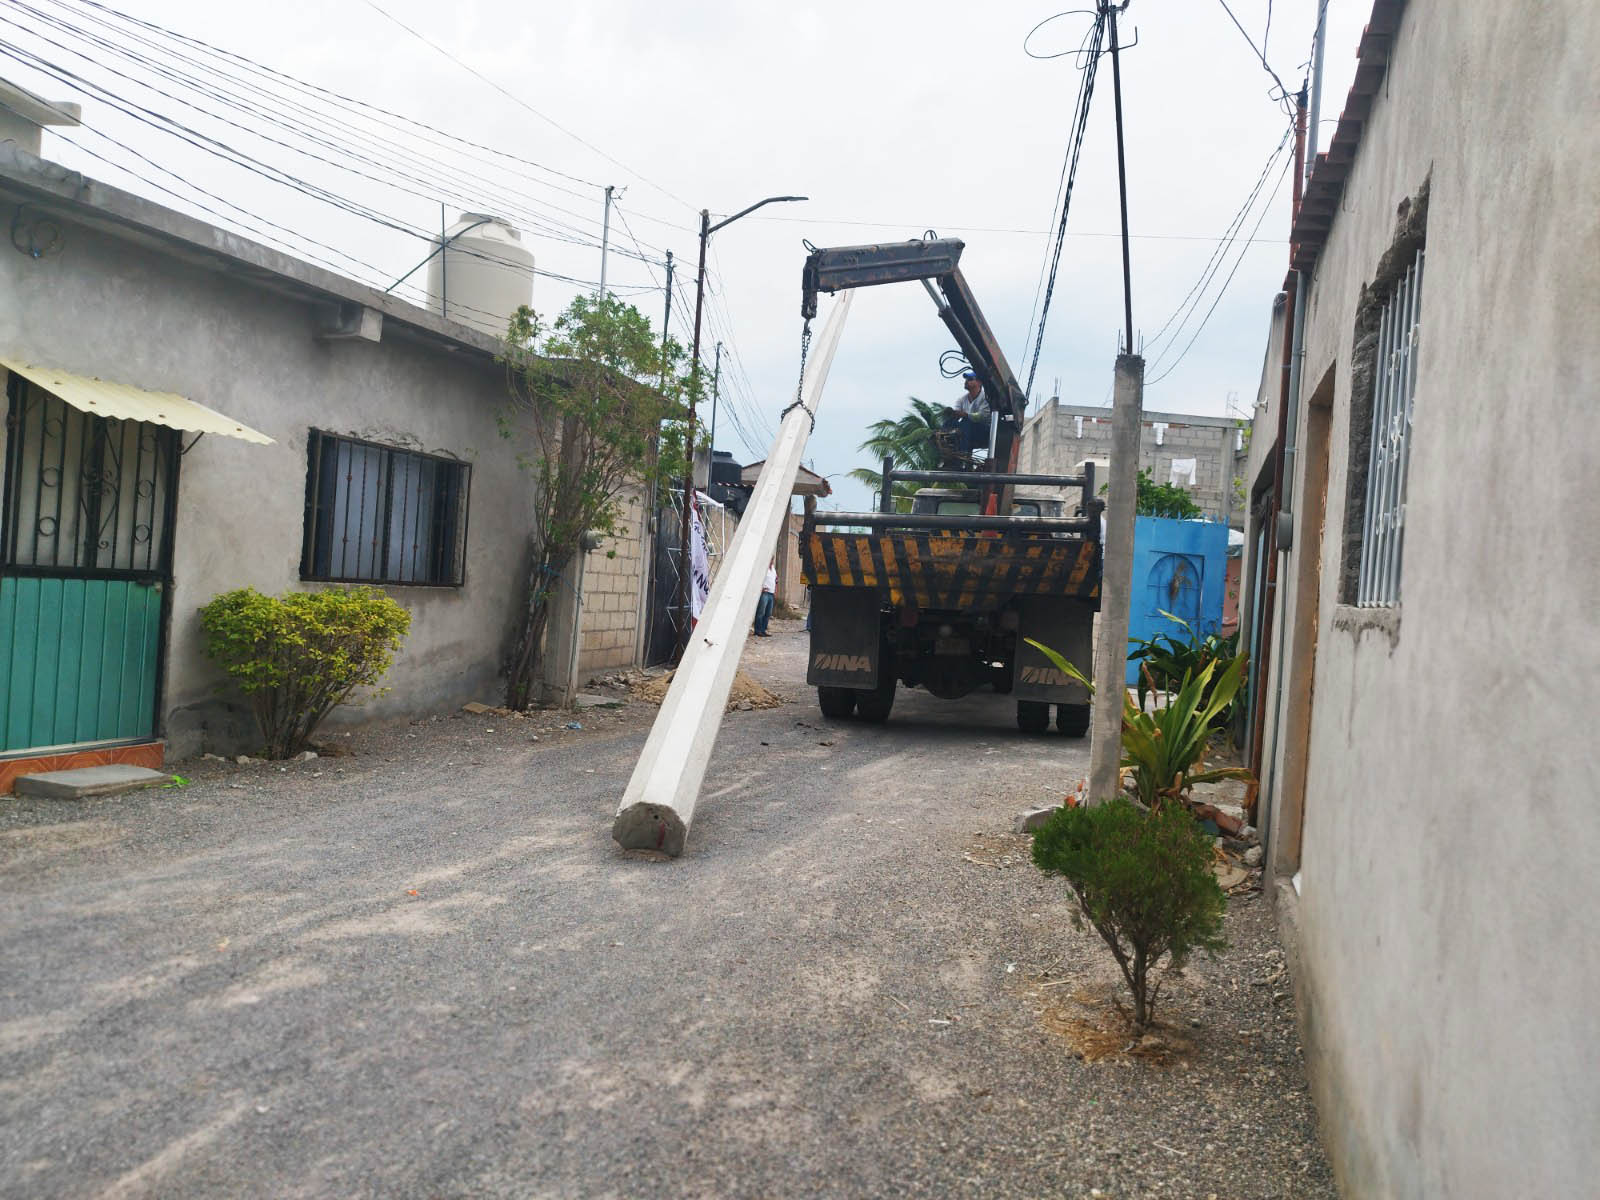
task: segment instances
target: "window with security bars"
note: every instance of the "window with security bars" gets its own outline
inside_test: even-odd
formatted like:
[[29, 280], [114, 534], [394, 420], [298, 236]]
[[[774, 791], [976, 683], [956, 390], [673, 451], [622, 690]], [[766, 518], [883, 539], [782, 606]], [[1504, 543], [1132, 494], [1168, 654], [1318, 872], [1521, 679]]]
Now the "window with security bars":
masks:
[[469, 466], [454, 460], [337, 436], [312, 429], [309, 440], [305, 533], [301, 573], [305, 580], [448, 586], [460, 586], [463, 581]]
[[1365, 486], [1356, 605], [1363, 607], [1389, 607], [1400, 603], [1408, 467], [1420, 332], [1420, 299], [1425, 253], [1420, 248], [1380, 315], [1370, 419], [1371, 432]]
[[160, 579], [168, 574], [180, 443], [179, 431], [164, 426], [99, 416], [79, 410], [12, 373], [7, 382], [6, 490], [0, 534], [0, 566], [18, 573]]

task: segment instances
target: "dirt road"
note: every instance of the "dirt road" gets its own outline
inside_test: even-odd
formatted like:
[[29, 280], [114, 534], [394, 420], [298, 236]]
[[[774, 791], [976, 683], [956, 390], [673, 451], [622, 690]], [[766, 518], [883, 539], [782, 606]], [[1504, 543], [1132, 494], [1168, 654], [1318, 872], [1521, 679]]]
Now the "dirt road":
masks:
[[1009, 825], [1018, 810], [1057, 795], [1087, 770], [1087, 743], [1017, 733], [1007, 700], [987, 694], [950, 705], [904, 691], [887, 727], [823, 721], [804, 686], [799, 627], [779, 621], [773, 640], [752, 643], [746, 668], [796, 703], [728, 715], [685, 856], [665, 864], [623, 855], [609, 839], [610, 819], [654, 709], [585, 712], [582, 729], [461, 713], [344, 739], [353, 753], [285, 767], [196, 764], [188, 786], [86, 805], [0, 800], [0, 1194], [7, 1196], [479, 1196], [1331, 1196], [1264, 900], [1237, 899], [1228, 922], [1235, 949], [1171, 988], [1173, 1055], [1168, 1063], [1081, 1062], [1063, 1029], [1109, 984], [1105, 955], [1071, 924], [1063, 887], [1037, 874]]

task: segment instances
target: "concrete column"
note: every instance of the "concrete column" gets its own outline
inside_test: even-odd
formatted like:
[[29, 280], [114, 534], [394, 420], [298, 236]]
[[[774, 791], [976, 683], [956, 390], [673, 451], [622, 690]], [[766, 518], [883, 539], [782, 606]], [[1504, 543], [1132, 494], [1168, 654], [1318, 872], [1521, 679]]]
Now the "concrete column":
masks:
[[729, 550], [713, 582], [707, 604], [689, 642], [621, 800], [613, 827], [613, 838], [625, 849], [654, 849], [676, 857], [682, 850], [730, 691], [780, 524], [785, 522], [801, 458], [854, 291], [842, 292], [811, 350], [801, 403], [787, 412]]
[[1118, 789], [1122, 718], [1126, 668], [1141, 427], [1144, 362], [1141, 356], [1122, 354], [1116, 360], [1112, 437], [1103, 557], [1103, 573], [1094, 676], [1097, 689], [1093, 705], [1089, 803], [1099, 803], [1116, 796]]

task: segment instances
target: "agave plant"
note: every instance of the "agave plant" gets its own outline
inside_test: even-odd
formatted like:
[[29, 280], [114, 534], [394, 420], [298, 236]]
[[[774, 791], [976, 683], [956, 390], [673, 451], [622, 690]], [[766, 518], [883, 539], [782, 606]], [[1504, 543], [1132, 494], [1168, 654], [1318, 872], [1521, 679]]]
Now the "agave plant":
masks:
[[[1188, 637], [1182, 639], [1170, 633], [1159, 633], [1151, 638], [1130, 638], [1129, 660], [1141, 663], [1136, 687], [1139, 707], [1143, 709], [1151, 692], [1159, 690], [1171, 696], [1187, 677], [1194, 675], [1210, 663], [1230, 664], [1239, 654], [1237, 633], [1224, 637], [1214, 633], [1204, 636], [1188, 622], [1172, 613], [1162, 610], [1161, 615], [1182, 628]], [[1214, 719], [1217, 726], [1225, 725], [1231, 717], [1231, 704], [1219, 711]]]
[[[1170, 800], [1181, 800], [1191, 785], [1225, 779], [1250, 779], [1252, 774], [1244, 767], [1204, 768], [1203, 759], [1214, 718], [1230, 704], [1242, 684], [1245, 659], [1237, 655], [1219, 673], [1216, 659], [1185, 675], [1165, 706], [1147, 712], [1123, 691], [1122, 767], [1132, 771], [1138, 801], [1147, 807], [1157, 807]], [[1042, 652], [1057, 668], [1093, 691], [1093, 685], [1080, 671], [1058, 653], [1030, 638], [1026, 641]]]

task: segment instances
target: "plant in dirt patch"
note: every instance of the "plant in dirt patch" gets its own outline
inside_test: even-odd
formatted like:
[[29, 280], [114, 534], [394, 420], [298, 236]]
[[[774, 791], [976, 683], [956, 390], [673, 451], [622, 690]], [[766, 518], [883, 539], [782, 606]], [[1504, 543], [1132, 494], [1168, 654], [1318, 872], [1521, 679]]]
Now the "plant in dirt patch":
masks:
[[1033, 835], [1032, 858], [1041, 871], [1064, 878], [1079, 904], [1074, 923], [1089, 922], [1111, 951], [1132, 994], [1134, 1032], [1141, 1032], [1150, 1026], [1161, 982], [1150, 975], [1165, 955], [1174, 969], [1181, 969], [1190, 954], [1198, 950], [1213, 955], [1227, 945], [1220, 934], [1227, 901], [1211, 869], [1212, 842], [1179, 804], [1144, 809], [1120, 797], [1095, 806], [1061, 808]]
[[588, 532], [621, 534], [622, 492], [631, 486], [647, 490], [683, 476], [689, 383], [674, 371], [684, 352], [671, 340], [661, 343], [640, 311], [612, 297], [599, 298], [579, 294], [549, 327], [525, 305], [511, 317], [502, 360], [508, 370], [512, 400], [500, 417], [500, 435], [518, 444], [517, 462], [531, 478], [532, 535], [529, 572], [522, 599], [516, 642], [507, 665], [506, 707], [522, 712], [537, 701], [550, 601]]
[[377, 588], [356, 587], [268, 596], [247, 587], [218, 595], [199, 611], [207, 655], [229, 675], [250, 700], [265, 741], [264, 755], [281, 760], [302, 751], [316, 728], [333, 708], [348, 701], [357, 688], [373, 687], [386, 671], [409, 628], [410, 613]]
[[[1231, 703], [1241, 684], [1245, 659], [1238, 655], [1219, 673], [1213, 660], [1196, 673], [1186, 675], [1166, 705], [1147, 712], [1123, 691], [1122, 767], [1132, 770], [1137, 797], [1142, 805], [1154, 809], [1169, 800], [1182, 800], [1191, 785], [1225, 779], [1251, 779], [1251, 774], [1245, 767], [1204, 768], [1203, 758], [1216, 714]], [[1028, 642], [1047, 656], [1056, 667], [1093, 691], [1093, 685], [1059, 653], [1029, 638]]]

